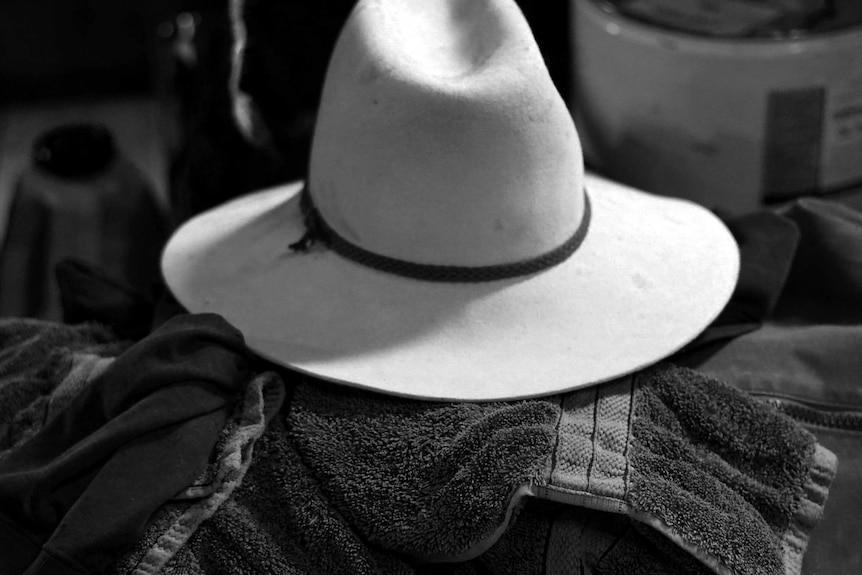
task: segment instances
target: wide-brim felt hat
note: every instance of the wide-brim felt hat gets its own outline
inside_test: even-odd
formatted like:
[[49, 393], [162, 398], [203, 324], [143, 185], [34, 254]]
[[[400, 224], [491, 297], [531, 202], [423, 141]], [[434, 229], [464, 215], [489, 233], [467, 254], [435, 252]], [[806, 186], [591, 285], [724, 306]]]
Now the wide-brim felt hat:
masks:
[[314, 133], [308, 179], [246, 195], [192, 218], [178, 229], [165, 247], [162, 264], [165, 281], [178, 300], [192, 312], [218, 312], [242, 331], [249, 346], [264, 358], [329, 382], [422, 399], [487, 401], [549, 395], [617, 378], [664, 359], [694, 339], [718, 316], [735, 288], [740, 257], [732, 235], [713, 213], [692, 202], [649, 194], [584, 172], [580, 143], [568, 109], [553, 84], [528, 25], [514, 0], [360, 0], [345, 24], [329, 64]]

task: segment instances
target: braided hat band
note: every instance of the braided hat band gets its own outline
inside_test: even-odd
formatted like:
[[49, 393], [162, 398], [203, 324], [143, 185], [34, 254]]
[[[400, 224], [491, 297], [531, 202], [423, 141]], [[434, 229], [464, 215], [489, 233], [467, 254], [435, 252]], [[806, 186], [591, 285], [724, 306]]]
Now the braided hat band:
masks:
[[288, 246], [292, 251], [307, 252], [314, 243], [321, 243], [343, 257], [370, 268], [410, 278], [435, 282], [476, 283], [507, 279], [533, 274], [555, 266], [569, 258], [578, 248], [586, 236], [591, 218], [590, 197], [585, 193], [584, 211], [581, 222], [570, 238], [554, 249], [534, 257], [511, 263], [479, 266], [423, 264], [382, 255], [358, 246], [337, 233], [326, 221], [315, 204], [307, 185], [300, 192], [300, 206], [306, 231], [300, 239]]

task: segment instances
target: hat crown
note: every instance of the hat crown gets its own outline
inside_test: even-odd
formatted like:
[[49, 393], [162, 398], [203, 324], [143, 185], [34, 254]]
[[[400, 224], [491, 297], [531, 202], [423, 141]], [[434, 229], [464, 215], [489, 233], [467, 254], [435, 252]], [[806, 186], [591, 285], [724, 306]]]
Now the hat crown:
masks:
[[418, 263], [471, 266], [502, 264], [537, 257], [563, 244], [578, 228], [584, 211], [583, 168], [580, 145], [569, 112], [553, 84], [528, 25], [514, 0], [367, 0], [359, 3], [349, 18], [332, 55], [323, 92], [311, 155], [309, 186], [315, 203], [325, 221], [344, 238], [374, 253]]

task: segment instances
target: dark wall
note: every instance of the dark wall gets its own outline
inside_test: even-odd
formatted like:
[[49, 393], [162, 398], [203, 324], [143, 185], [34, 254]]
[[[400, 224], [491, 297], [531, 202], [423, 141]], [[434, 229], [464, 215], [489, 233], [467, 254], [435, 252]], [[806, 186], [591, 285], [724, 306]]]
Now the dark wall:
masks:
[[[220, 9], [226, 10], [227, 0], [1, 0], [0, 5], [0, 101], [19, 100], [48, 97], [85, 96], [96, 94], [146, 90], [151, 78], [151, 54], [157, 24], [184, 10], [205, 10], [211, 13]], [[311, 66], [326, 59], [327, 44], [336, 33], [353, 2], [341, 0], [317, 1], [277, 0], [250, 0], [250, 4], [269, 4], [272, 10], [295, 17], [283, 24], [315, 53], [309, 54]], [[520, 0], [521, 6], [532, 25], [553, 75], [562, 89], [567, 86], [568, 54], [565, 44], [568, 0]], [[307, 35], [323, 31], [315, 41]]]
[[173, 13], [203, 3], [184, 0], [1, 0], [0, 5], [0, 101], [86, 96], [98, 94], [147, 90], [150, 77], [148, 54], [158, 22]]

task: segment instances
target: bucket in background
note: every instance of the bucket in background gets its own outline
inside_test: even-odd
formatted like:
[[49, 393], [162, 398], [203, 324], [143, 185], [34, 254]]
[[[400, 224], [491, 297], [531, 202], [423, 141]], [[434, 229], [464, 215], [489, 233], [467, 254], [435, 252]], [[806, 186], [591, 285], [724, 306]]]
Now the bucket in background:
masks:
[[831, 17], [821, 15], [815, 28], [810, 0], [775, 0], [769, 12], [770, 2], [686, 0], [670, 2], [663, 0], [573, 0], [572, 37], [574, 54], [571, 104], [588, 163], [609, 177], [654, 193], [686, 198], [731, 214], [755, 210], [765, 203], [862, 186], [862, 10], [837, 13], [833, 2]]

